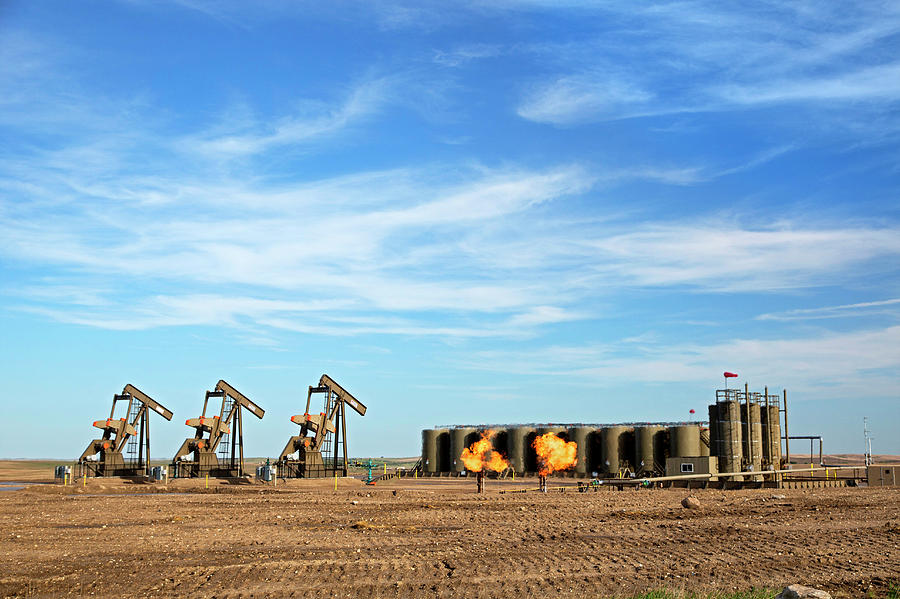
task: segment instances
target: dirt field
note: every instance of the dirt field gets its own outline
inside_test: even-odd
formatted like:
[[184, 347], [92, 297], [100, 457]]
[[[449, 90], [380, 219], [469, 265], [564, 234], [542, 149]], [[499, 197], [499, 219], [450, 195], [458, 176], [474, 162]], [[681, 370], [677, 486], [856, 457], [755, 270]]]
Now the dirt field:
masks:
[[33, 485], [19, 491], [0, 492], [0, 595], [7, 597], [75, 596], [206, 597], [570, 597], [629, 596], [656, 589], [707, 592], [745, 590], [755, 587], [779, 589], [791, 582], [813, 584], [838, 596], [885, 595], [900, 579], [900, 489], [849, 488], [812, 490], [694, 491], [702, 510], [682, 509], [683, 490], [498, 493], [505, 490], [533, 488], [534, 483], [488, 481], [486, 495], [474, 494], [474, 481], [420, 480], [389, 481], [372, 488], [354, 480], [341, 480], [336, 492], [331, 481], [295, 481], [277, 488], [210, 482], [176, 481], [164, 486], [92, 480], [85, 486]]

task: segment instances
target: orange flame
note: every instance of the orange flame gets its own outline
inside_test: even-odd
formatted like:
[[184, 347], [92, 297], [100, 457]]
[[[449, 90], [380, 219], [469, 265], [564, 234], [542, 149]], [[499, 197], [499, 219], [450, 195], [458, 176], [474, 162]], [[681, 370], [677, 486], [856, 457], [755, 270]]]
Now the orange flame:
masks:
[[487, 430], [481, 433], [481, 439], [472, 444], [470, 448], [465, 448], [462, 453], [461, 458], [467, 470], [474, 472], [480, 472], [484, 470], [490, 470], [496, 472], [501, 472], [505, 470], [509, 467], [509, 462], [498, 452], [494, 450], [491, 441], [492, 437], [495, 435], [495, 431]]
[[537, 454], [540, 475], [545, 476], [555, 471], [572, 468], [576, 463], [577, 444], [573, 442], [568, 442], [549, 432], [534, 439], [533, 446]]

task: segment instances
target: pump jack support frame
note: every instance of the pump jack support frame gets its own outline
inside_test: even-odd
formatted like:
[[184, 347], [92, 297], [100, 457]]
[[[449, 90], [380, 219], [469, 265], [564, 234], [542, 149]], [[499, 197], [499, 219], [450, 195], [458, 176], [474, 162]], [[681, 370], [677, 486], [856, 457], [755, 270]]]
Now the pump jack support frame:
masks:
[[[264, 418], [264, 410], [225, 381], [220, 379], [213, 391], [206, 391], [201, 417], [186, 420], [185, 424], [196, 429], [195, 436], [184, 441], [173, 459], [171, 466], [174, 477], [196, 478], [206, 476], [221, 478], [240, 478], [245, 476], [244, 463], [242, 420], [242, 408], [246, 409], [259, 419]], [[206, 417], [210, 397], [222, 399], [218, 416]], [[227, 443], [225, 451], [219, 452], [219, 447], [223, 440]], [[216, 452], [226, 454], [221, 460]]]
[[[363, 417], [366, 413], [367, 407], [326, 374], [322, 374], [318, 386], [309, 386], [308, 390], [305, 413], [291, 417], [292, 422], [301, 426], [300, 434], [291, 437], [282, 451], [277, 462], [279, 473], [286, 478], [318, 478], [336, 476], [348, 476], [348, 437], [346, 419], [347, 405]], [[312, 394], [325, 393], [324, 411], [316, 415], [310, 413]]]
[[[111, 476], [130, 477], [143, 477], [149, 475], [150, 459], [150, 431], [149, 410], [155, 411], [168, 421], [173, 417], [173, 413], [131, 384], [126, 384], [121, 394], [114, 394], [109, 418], [93, 422], [93, 426], [103, 431], [102, 437], [91, 441], [78, 460], [80, 470], [75, 476], [88, 476], [107, 477]], [[129, 457], [126, 461], [125, 450], [134, 447], [132, 438], [138, 434], [137, 457]], [[114, 415], [119, 402], [127, 402], [126, 417], [116, 419]], [[140, 405], [132, 419], [132, 411], [136, 401]], [[98, 460], [90, 459], [95, 455], [99, 455]]]

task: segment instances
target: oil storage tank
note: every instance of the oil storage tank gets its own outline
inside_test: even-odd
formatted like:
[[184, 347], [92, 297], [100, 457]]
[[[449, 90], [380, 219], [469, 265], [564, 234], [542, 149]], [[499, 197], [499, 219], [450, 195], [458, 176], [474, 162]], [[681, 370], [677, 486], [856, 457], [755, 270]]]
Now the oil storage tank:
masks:
[[533, 435], [535, 431], [533, 427], [519, 426], [508, 429], [508, 447], [509, 453], [508, 457], [511, 467], [517, 475], [523, 475], [526, 471], [527, 462], [526, 457], [530, 449], [529, 446], [529, 437]]
[[627, 443], [633, 436], [633, 429], [629, 427], [616, 425], [603, 428], [601, 432], [601, 458], [602, 462], [600, 466], [608, 476], [615, 476], [619, 473], [620, 469], [627, 467], [629, 463], [630, 448], [625, 447]]
[[[719, 472], [726, 473], [741, 471], [743, 443], [740, 403], [736, 400], [729, 400], [716, 403], [718, 414], [717, 422], [718, 426], [717, 436], [719, 453], [718, 458]], [[742, 481], [744, 477], [739, 476], [730, 478], [730, 480]]]
[[569, 434], [569, 440], [575, 442], [577, 447], [576, 452], [576, 464], [574, 468], [575, 475], [578, 477], [587, 477], [588, 475], [591, 462], [589, 439], [590, 435], [595, 429], [591, 427], [578, 426], [570, 429]]
[[448, 429], [426, 429], [422, 431], [422, 469], [423, 473], [433, 475], [441, 471], [441, 461], [439, 455], [439, 441], [441, 434], [446, 435], [449, 433]]
[[666, 430], [664, 426], [648, 425], [635, 428], [636, 450], [635, 462], [636, 473], [640, 476], [647, 476], [664, 473], [665, 469], [666, 449]]
[[468, 427], [453, 428], [450, 432], [450, 459], [451, 457], [450, 472], [458, 474], [465, 471], [465, 466], [460, 458], [464, 449], [470, 445], [470, 436], [477, 435], [475, 428]]
[[764, 466], [768, 466], [775, 469], [780, 468], [781, 456], [781, 439], [780, 416], [780, 408], [776, 405], [771, 405], [761, 409], [762, 421], [763, 451], [763, 456]]
[[708, 407], [709, 421], [709, 443], [710, 455], [715, 456], [719, 456], [721, 452], [719, 445], [718, 430], [719, 426], [718, 419], [718, 408], [717, 404], [713, 404]]
[[701, 455], [700, 427], [696, 425], [678, 425], [670, 428], [670, 457], [697, 457]]
[[[743, 452], [745, 468], [754, 472], [758, 472], [762, 470], [762, 436], [761, 413], [760, 405], [757, 403], [744, 403], [741, 407], [742, 426], [744, 431], [743, 446]], [[762, 476], [751, 476], [749, 480], [761, 480]]]

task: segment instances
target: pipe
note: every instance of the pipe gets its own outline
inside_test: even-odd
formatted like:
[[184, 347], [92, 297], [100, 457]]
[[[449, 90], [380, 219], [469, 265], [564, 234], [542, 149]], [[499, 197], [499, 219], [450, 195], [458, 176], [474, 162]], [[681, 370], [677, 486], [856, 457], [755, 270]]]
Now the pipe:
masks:
[[[683, 475], [676, 475], [660, 477], [654, 477], [635, 479], [631, 479], [623, 482], [639, 483], [647, 481], [652, 482], [661, 482], [671, 480], [707, 479], [713, 477], [725, 477], [744, 476], [754, 474], [772, 474], [797, 473], [797, 471], [789, 469], [771, 469], [759, 472], [741, 471], [718, 473], [710, 473]], [[833, 467], [820, 467], [804, 470], [802, 472], [832, 470], [854, 470], [865, 467], [859, 466], [837, 466]]]
[[712, 473], [699, 473], [697, 474], [675, 475], [637, 479], [635, 481], [642, 481], [661, 482], [675, 480], [687, 480], [708, 479], [719, 475]]
[[[789, 469], [775, 469], [763, 471], [756, 474], [773, 474], [792, 473], [818, 471], [822, 471], [827, 470], [831, 471], [840, 470], [854, 470], [864, 468], [864, 466], [860, 466], [828, 466], [816, 467], [800, 471]], [[714, 474], [711, 476], [734, 476], [752, 474], [754, 474], [749, 472], [732, 472], [728, 473], [722, 473]]]
[[784, 388], [783, 393], [783, 401], [784, 423], [784, 430], [785, 448], [786, 460], [785, 464], [790, 467], [789, 433], [788, 426], [787, 392]]
[[745, 399], [747, 414], [747, 440], [748, 460], [751, 470], [753, 466], [753, 438], [754, 440], [752, 425], [752, 413], [750, 404], [749, 387], [748, 383], [745, 382]]
[[[602, 481], [612, 486], [637, 485], [647, 482], [662, 482], [674, 480], [701, 480], [713, 477], [721, 477], [744, 476], [754, 474], [772, 474], [795, 473], [799, 471], [787, 469], [773, 469], [756, 473], [748, 471], [721, 473], [710, 473], [656, 477], [633, 479], [619, 479]], [[865, 466], [836, 466], [834, 467], [823, 467], [813, 468], [808, 471], [839, 470], [854, 470], [861, 469], [865, 470]], [[538, 482], [543, 484], [537, 490], [541, 492], [547, 492], [546, 477], [541, 477]], [[529, 489], [513, 491], [500, 489], [499, 493], [527, 493]], [[571, 485], [565, 486], [553, 487], [553, 489], [577, 488]]]
[[764, 458], [766, 453], [766, 448], [768, 448], [769, 462], [769, 466], [773, 468], [772, 461], [773, 450], [772, 447], [772, 437], [771, 430], [772, 426], [769, 420], [769, 410], [768, 387], [767, 384], [764, 388], [764, 396], [765, 400], [764, 404], [764, 408], [766, 416], [766, 437], [763, 441], [762, 452]]

